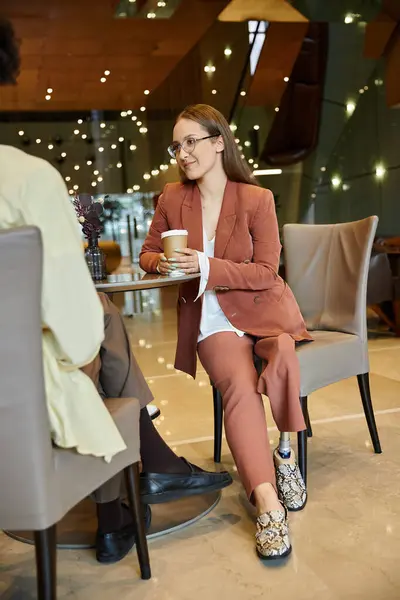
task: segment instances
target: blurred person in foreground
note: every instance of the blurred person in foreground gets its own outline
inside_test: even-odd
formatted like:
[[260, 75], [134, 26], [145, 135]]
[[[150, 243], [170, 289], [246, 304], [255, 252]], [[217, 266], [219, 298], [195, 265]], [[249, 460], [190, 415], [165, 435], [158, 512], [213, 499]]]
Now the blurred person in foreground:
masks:
[[[0, 145], [0, 230], [25, 226], [37, 226], [41, 232], [43, 248], [42, 320], [43, 342], [43, 363], [46, 394], [52, 439], [57, 446], [109, 460], [127, 447], [100, 397], [137, 397], [141, 404], [140, 429], [142, 471], [141, 478], [141, 495], [145, 508], [146, 526], [150, 526], [151, 514], [148, 504], [166, 502], [190, 495], [206, 493], [223, 488], [232, 482], [229, 473], [208, 473], [174, 454], [155, 429], [146, 407], [153, 397], [131, 351], [128, 335], [119, 312], [105, 295], [97, 294], [85, 261], [78, 223], [64, 182], [59, 172], [47, 162], [9, 146]], [[122, 473], [93, 493], [97, 504], [98, 528], [96, 542], [96, 554], [99, 562], [110, 563], [119, 561], [130, 551], [135, 541], [135, 534], [129, 511], [120, 498]], [[20, 63], [18, 44], [12, 25], [9, 21], [0, 18], [0, 85], [16, 84]]]

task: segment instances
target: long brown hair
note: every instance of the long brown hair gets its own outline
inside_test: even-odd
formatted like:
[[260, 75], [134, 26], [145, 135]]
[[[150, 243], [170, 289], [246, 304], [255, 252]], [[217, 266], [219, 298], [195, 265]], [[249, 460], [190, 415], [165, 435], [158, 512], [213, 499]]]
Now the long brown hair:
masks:
[[[201, 104], [187, 106], [179, 115], [176, 120], [176, 124], [180, 119], [187, 119], [196, 122], [206, 130], [209, 135], [221, 135], [224, 142], [224, 149], [222, 155], [222, 159], [223, 167], [228, 179], [234, 182], [245, 183], [255, 185], [259, 185], [246, 161], [242, 158], [229, 125], [224, 116], [216, 109], [209, 105]], [[179, 169], [182, 183], [194, 183], [188, 179], [183, 171]]]

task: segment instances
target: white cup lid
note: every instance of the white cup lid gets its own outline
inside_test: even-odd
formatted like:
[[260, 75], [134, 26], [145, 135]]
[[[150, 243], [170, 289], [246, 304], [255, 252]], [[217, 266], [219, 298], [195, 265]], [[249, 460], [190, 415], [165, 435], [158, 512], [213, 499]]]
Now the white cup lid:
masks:
[[188, 235], [188, 231], [186, 230], [168, 230], [170, 231], [163, 232], [161, 235], [161, 239], [172, 236], [176, 236], [180, 235], [181, 236], [185, 235], [187, 236]]

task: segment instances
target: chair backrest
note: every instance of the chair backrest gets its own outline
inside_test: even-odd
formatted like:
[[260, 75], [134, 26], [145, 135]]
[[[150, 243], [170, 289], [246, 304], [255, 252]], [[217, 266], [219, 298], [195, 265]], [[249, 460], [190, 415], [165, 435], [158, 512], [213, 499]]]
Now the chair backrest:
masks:
[[1, 303], [0, 320], [0, 528], [6, 528], [11, 518], [15, 523], [15, 515], [33, 514], [38, 508], [45, 509], [48, 495], [48, 473], [53, 469], [50, 430], [45, 394], [42, 358], [41, 296], [42, 280], [42, 244], [39, 229], [32, 227], [0, 231], [0, 291]]
[[313, 225], [291, 224], [284, 226], [283, 231], [286, 271], [286, 279], [298, 302], [307, 326], [311, 330], [332, 330], [346, 332], [358, 335], [363, 341], [367, 341], [366, 314], [366, 299], [369, 264], [372, 246], [378, 222], [378, 217], [373, 216], [362, 220], [348, 223], [327, 225]]

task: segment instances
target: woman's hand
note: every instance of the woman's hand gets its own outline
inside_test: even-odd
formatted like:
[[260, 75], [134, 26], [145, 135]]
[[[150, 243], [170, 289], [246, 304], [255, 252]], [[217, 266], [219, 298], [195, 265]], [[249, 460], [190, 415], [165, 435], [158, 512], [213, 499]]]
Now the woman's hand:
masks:
[[162, 252], [159, 256], [159, 260], [157, 266], [157, 271], [162, 275], [169, 275], [172, 269], [168, 261], [163, 253]]
[[182, 271], [186, 274], [196, 274], [200, 272], [199, 260], [197, 251], [192, 249], [186, 248], [188, 249], [176, 250], [175, 249], [175, 253], [183, 255], [178, 257], [169, 259], [168, 262], [171, 266]]

